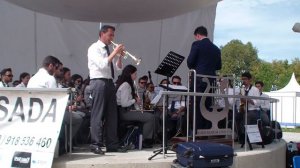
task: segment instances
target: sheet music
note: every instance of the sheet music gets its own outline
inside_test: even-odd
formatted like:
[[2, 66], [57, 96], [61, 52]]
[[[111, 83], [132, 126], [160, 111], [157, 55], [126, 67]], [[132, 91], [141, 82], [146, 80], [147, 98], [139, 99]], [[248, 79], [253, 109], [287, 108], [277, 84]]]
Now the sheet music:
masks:
[[157, 105], [156, 104], [158, 103], [162, 96], [162, 91], [164, 90], [160, 90], [159, 92], [154, 98], [151, 102], [151, 104]]

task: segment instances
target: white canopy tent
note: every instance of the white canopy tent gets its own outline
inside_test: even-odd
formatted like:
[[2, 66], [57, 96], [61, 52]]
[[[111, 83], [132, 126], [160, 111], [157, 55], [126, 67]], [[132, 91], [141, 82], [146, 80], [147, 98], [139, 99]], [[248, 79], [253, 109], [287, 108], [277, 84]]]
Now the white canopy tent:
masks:
[[[42, 14], [15, 5], [7, 1], [41, 12], [45, 9], [55, 9], [58, 2], [76, 4], [94, 2], [88, 5], [93, 7], [96, 0], [82, 1], [67, 1], [61, 0], [45, 1], [41, 4], [35, 0], [23, 1], [11, 0], [0, 1], [0, 21], [1, 25], [0, 34], [0, 50], [1, 60], [0, 69], [11, 67], [15, 76], [14, 80], [17, 80], [19, 74], [25, 71], [32, 74], [36, 72], [45, 56], [49, 55], [53, 55], [57, 57], [63, 62], [64, 66], [68, 67], [72, 70], [72, 74], [77, 73], [83, 75], [84, 79], [88, 74], [87, 61], [87, 50], [91, 43], [95, 42], [98, 38], [99, 22], [76, 21], [62, 18], [67, 14], [69, 19], [78, 19], [78, 14], [74, 13], [74, 18], [71, 17], [68, 4], [59, 4], [64, 6], [66, 10], [64, 14], [59, 14], [63, 11], [57, 8], [57, 15], [63, 17], [56, 17]], [[131, 4], [140, 0], [131, 0], [120, 10], [124, 8], [124, 17], [116, 12], [107, 12], [114, 17], [101, 20], [97, 12], [90, 16], [92, 21], [107, 21], [121, 18], [121, 20], [127, 17], [136, 18], [128, 21], [133, 23], [113, 23], [116, 27], [116, 34], [115, 42], [125, 44], [126, 50], [135, 55], [142, 58], [142, 62], [138, 67], [138, 76], [146, 75], [148, 71], [154, 72], [156, 68], [169, 51], [173, 51], [186, 57], [188, 56], [191, 44], [194, 40], [193, 36], [193, 32], [196, 27], [203, 25], [208, 28], [209, 38], [213, 39], [214, 22], [216, 13], [216, 8], [218, 0], [192, 0], [188, 2], [184, 1], [189, 7], [181, 7], [185, 9], [180, 11], [180, 6], [173, 5], [169, 2], [169, 9], [165, 3], [160, 4], [166, 8], [159, 7], [160, 10], [155, 10], [154, 6], [148, 6], [154, 8], [152, 14], [153, 15], [158, 12], [156, 17], [148, 17], [147, 20], [152, 20], [157, 18], [164, 10], [170, 11], [174, 17], [169, 18], [168, 12], [162, 15], [160, 20], [137, 22], [132, 22], [141, 20], [140, 15], [131, 16], [125, 11], [132, 6], [132, 10], [136, 10], [141, 3]], [[187, 72], [186, 59], [175, 74], [182, 76], [185, 82], [187, 77]], [[154, 82], [159, 82], [163, 77], [152, 73]], [[83, 8], [84, 12], [80, 11], [77, 13], [82, 14], [88, 11], [86, 3]], [[121, 2], [117, 0], [104, 0], [100, 2]], [[134, 63], [129, 58], [124, 63]], [[153, 0], [154, 4], [163, 1]], [[174, 0], [174, 4], [180, 2], [179, 0]], [[43, 13], [53, 14], [47, 10]], [[42, 9], [38, 9], [38, 5], [42, 5]], [[150, 14], [149, 9], [144, 12]], [[81, 10], [77, 7], [75, 11]], [[178, 10], [178, 13], [171, 12]], [[140, 8], [145, 8], [145, 5]]]
[[293, 127], [300, 126], [300, 112], [299, 114], [300, 106], [300, 86], [297, 81], [295, 77], [295, 74], [293, 73], [289, 82], [285, 87], [279, 90], [266, 93], [267, 94], [272, 98], [280, 99], [279, 100], [279, 104], [278, 102], [277, 110], [275, 110], [275, 105], [273, 105], [273, 109], [274, 109], [272, 114], [274, 119], [276, 119], [282, 126], [287, 127]]

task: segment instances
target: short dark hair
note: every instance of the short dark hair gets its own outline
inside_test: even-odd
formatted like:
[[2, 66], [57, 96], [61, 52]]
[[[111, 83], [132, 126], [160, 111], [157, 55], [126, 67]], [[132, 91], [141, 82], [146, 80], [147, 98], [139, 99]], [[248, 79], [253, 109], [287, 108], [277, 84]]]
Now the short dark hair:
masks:
[[147, 81], [148, 80], [148, 76], [144, 75], [145, 76], [140, 77], [138, 81], [139, 82], [142, 80], [146, 80]]
[[6, 72], [9, 72], [7, 71], [12, 72], [12, 69], [10, 68], [4, 68], [1, 72], [1, 76], [4, 76]]
[[101, 34], [101, 32], [106, 33], [109, 29], [113, 29], [111, 30], [115, 31], [115, 27], [110, 25], [103, 25], [100, 30], [99, 33], [99, 37]]
[[175, 75], [172, 77], [172, 81], [173, 83], [173, 79], [177, 79], [181, 81], [181, 77], [177, 75]]
[[256, 81], [255, 84], [256, 86], [258, 84], [262, 86], [260, 87], [264, 87], [264, 83], [261, 81]]
[[207, 36], [208, 34], [207, 29], [203, 26], [199, 26], [201, 27], [197, 27], [194, 32], [194, 35], [200, 34], [201, 35]]
[[21, 80], [23, 79], [27, 76], [31, 77], [30, 76], [30, 74], [26, 72], [24, 72], [20, 74], [19, 81], [23, 81]]
[[242, 73], [241, 77], [245, 77], [249, 79], [252, 79], [252, 74], [251, 76], [250, 72], [245, 72], [243, 73]]
[[54, 66], [58, 67], [59, 65], [63, 65], [62, 64], [59, 59], [53, 56], [49, 55], [50, 56], [45, 57], [42, 64], [43, 64], [43, 68], [44, 66], [45, 68], [49, 66], [51, 64]]
[[62, 70], [62, 71], [64, 75], [71, 70], [67, 67], [63, 67]]

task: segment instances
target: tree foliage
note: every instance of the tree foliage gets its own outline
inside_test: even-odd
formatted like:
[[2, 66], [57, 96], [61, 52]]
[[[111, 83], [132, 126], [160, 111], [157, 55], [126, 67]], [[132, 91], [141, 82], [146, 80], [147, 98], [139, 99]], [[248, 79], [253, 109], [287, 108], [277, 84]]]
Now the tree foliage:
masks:
[[223, 47], [221, 47], [222, 57], [222, 68], [221, 73], [224, 74], [235, 74], [236, 76], [240, 76], [243, 72], [247, 71], [251, 71], [254, 65], [256, 65], [258, 62], [257, 49], [253, 47], [253, 46], [249, 41], [247, 44], [243, 44], [240, 40], [232, 40], [227, 44]]
[[258, 56], [258, 52], [256, 48], [249, 42], [244, 44], [239, 40], [232, 40], [224, 46], [221, 46], [222, 58], [222, 67], [221, 74], [235, 74], [238, 80], [243, 72], [248, 71], [252, 74], [253, 78], [253, 82], [258, 81], [263, 81], [265, 85], [264, 91], [270, 91], [272, 87], [276, 86], [278, 90], [279, 89], [283, 88], [289, 81], [293, 72], [294, 72], [298, 83], [300, 82], [300, 61], [298, 57], [292, 60], [291, 64], [286, 60], [274, 60], [270, 63], [259, 59]]

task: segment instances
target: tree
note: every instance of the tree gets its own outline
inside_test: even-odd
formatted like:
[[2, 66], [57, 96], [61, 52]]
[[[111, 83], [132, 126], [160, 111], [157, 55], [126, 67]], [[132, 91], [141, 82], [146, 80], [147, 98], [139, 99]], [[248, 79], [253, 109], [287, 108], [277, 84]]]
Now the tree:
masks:
[[253, 47], [252, 43], [250, 42], [244, 44], [239, 40], [232, 40], [224, 46], [225, 47], [221, 46], [222, 60], [222, 68], [220, 72], [223, 74], [235, 74], [238, 78], [243, 72], [247, 71], [251, 71], [254, 67], [256, 65], [260, 62], [259, 61], [257, 54], [257, 49]]

